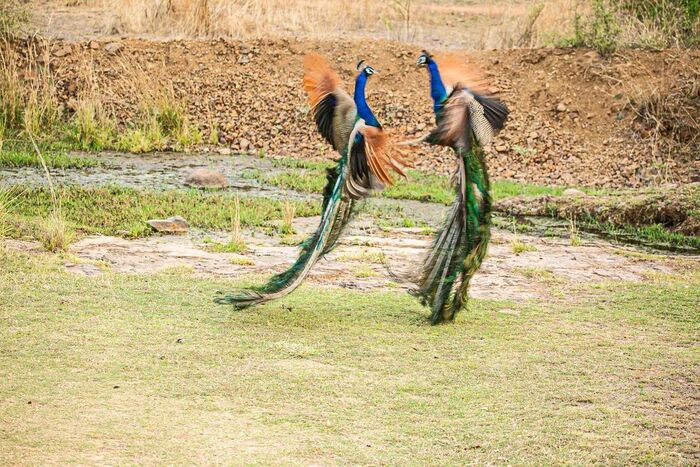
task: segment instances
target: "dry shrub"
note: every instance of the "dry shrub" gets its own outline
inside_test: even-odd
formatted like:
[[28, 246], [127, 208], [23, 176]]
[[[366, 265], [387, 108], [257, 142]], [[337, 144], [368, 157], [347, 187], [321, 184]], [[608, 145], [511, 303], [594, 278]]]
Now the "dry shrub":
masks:
[[160, 83], [153, 74], [147, 72], [137, 64], [121, 61], [121, 79], [119, 85], [123, 90], [117, 94], [135, 96], [135, 100], [138, 106], [138, 114], [134, 116], [134, 121], [120, 137], [116, 147], [120, 149], [135, 153], [166, 149], [169, 143], [177, 150], [185, 149], [195, 145], [201, 144], [203, 139], [200, 130], [190, 120], [186, 112], [185, 104], [177, 95], [171, 83]]
[[[372, 2], [367, 0], [197, 0], [112, 0], [106, 2], [112, 15], [105, 26], [112, 33], [151, 34], [169, 37], [229, 37], [241, 39], [280, 36], [288, 36], [312, 38], [345, 37], [351, 32], [363, 36], [382, 37], [410, 42], [423, 42], [434, 39], [440, 34], [449, 35], [449, 41], [475, 49], [502, 48], [547, 45], [555, 39], [573, 36], [573, 25], [575, 16], [585, 10], [586, 0], [542, 0], [538, 2], [494, 2], [474, 5], [446, 4], [425, 0], [393, 0], [382, 2]], [[456, 17], [464, 17], [464, 27], [459, 27], [454, 22]]]
[[373, 31], [393, 29], [400, 23], [400, 35], [410, 34], [413, 21], [411, 15], [414, 9], [407, 0], [388, 2], [371, 2], [367, 0], [264, 0], [113, 0], [107, 4], [113, 13], [106, 26], [109, 31], [122, 33], [157, 34], [173, 37], [223, 36], [237, 38], [264, 37], [302, 34], [307, 37], [324, 37], [330, 35], [341, 35], [349, 31], [360, 30]]
[[700, 45], [700, 1], [696, 0], [609, 0], [612, 7], [617, 10], [622, 32], [621, 42], [657, 48], [674, 47], [695, 47]]
[[[47, 46], [42, 52], [38, 52], [35, 44], [28, 48], [26, 58], [21, 59], [14, 48], [6, 43], [0, 46], [0, 139], [10, 136], [23, 134], [38, 137], [48, 137], [55, 133], [59, 125], [62, 113], [56, 93], [55, 83], [50, 67], [50, 59]], [[40, 60], [39, 53], [43, 54]]]

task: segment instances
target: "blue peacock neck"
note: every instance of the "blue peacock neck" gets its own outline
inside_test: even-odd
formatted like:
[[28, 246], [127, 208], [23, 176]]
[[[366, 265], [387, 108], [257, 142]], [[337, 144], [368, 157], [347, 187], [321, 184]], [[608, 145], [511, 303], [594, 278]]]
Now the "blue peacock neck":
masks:
[[356, 79], [354, 94], [354, 99], [357, 109], [358, 116], [364, 120], [368, 125], [380, 127], [380, 125], [367, 103], [365, 97], [365, 89], [368, 78], [368, 74], [361, 72]]
[[430, 59], [427, 64], [430, 75], [431, 96], [433, 100], [435, 113], [437, 114], [440, 109], [442, 104], [447, 97], [447, 92], [439, 72], [437, 63]]

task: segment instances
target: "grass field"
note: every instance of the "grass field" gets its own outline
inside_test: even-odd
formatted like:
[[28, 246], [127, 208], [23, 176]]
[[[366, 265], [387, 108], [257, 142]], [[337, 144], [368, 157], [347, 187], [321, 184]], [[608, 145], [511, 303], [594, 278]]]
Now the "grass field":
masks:
[[64, 272], [60, 257], [4, 251], [0, 255], [0, 373], [0, 464], [17, 464], [335, 464], [457, 465], [462, 464], [692, 464], [697, 458], [697, 411], [700, 274], [658, 275], [641, 284], [618, 282], [595, 286], [550, 280], [551, 301], [539, 302], [475, 301], [454, 325], [429, 327], [424, 309], [400, 291], [365, 293], [340, 289], [308, 287], [279, 302], [240, 313], [210, 301], [216, 290], [232, 286], [225, 281], [197, 278], [181, 270], [153, 276], [110, 274], [84, 278]]

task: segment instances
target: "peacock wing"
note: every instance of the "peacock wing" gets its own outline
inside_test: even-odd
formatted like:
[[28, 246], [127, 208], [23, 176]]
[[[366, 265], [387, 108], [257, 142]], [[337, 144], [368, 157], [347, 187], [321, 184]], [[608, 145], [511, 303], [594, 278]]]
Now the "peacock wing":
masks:
[[428, 141], [434, 144], [456, 148], [471, 149], [475, 139], [481, 146], [489, 145], [497, 132], [503, 128], [509, 112], [507, 106], [498, 99], [481, 95], [458, 83], [448, 97], [442, 109], [437, 126], [428, 137]]
[[354, 126], [349, 147], [349, 162], [348, 166], [350, 171], [346, 186], [351, 197], [358, 199], [368, 196], [373, 189], [381, 189], [392, 184], [391, 171], [399, 175], [405, 177], [404, 167], [407, 165], [399, 153], [390, 142], [387, 134], [382, 128], [368, 125], [360, 118]]
[[319, 132], [338, 152], [342, 153], [346, 146], [356, 118], [357, 112], [353, 99], [343, 90], [341, 79], [323, 57], [316, 53], [311, 53], [304, 58], [304, 87], [308, 95], [311, 110]]

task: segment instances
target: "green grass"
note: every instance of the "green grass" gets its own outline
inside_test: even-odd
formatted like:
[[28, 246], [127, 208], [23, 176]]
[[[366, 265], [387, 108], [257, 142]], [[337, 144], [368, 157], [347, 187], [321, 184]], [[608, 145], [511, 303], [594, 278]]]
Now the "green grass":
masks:
[[484, 465], [693, 464], [699, 430], [693, 410], [698, 380], [700, 275], [660, 276], [640, 284], [617, 282], [560, 290], [551, 300], [534, 302], [470, 301], [471, 307], [454, 325], [428, 326], [427, 312], [405, 293], [305, 287], [281, 301], [243, 311], [212, 304], [214, 292], [235, 285], [221, 279], [196, 277], [185, 269], [158, 275], [123, 275], [110, 273], [89, 277], [64, 273], [59, 257], [0, 253], [0, 374], [1, 464], [193, 464], [245, 464]]
[[[34, 150], [31, 146], [16, 145], [0, 149], [0, 168], [35, 167], [41, 167], [41, 163]], [[81, 169], [100, 165], [100, 161], [92, 157], [78, 156], [73, 155], [61, 150], [46, 150], [41, 153], [44, 158], [46, 163], [49, 168], [71, 169]]]
[[[292, 170], [277, 174], [269, 175], [257, 170], [247, 172], [246, 177], [258, 180], [258, 182], [306, 193], [321, 193], [326, 182], [325, 169], [334, 165], [334, 163], [325, 161], [321, 162], [283, 158], [273, 160], [274, 166], [300, 170]], [[448, 176], [441, 175], [410, 169], [407, 172], [407, 179], [395, 178], [395, 184], [382, 191], [379, 195], [386, 198], [433, 202], [448, 205], [454, 200], [454, 193]], [[551, 187], [504, 180], [497, 180], [492, 182], [492, 196], [496, 200], [514, 196], [560, 195], [565, 188], [561, 187]]]
[[[228, 230], [231, 226], [231, 214], [235, 199], [222, 193], [204, 193], [198, 190], [157, 192], [136, 190], [119, 186], [94, 188], [73, 186], [62, 188], [59, 192], [63, 213], [68, 223], [74, 228], [83, 232], [136, 237], [152, 234], [151, 229], [146, 224], [146, 220], [177, 215], [185, 217], [192, 227]], [[10, 212], [13, 216], [10, 220], [11, 236], [30, 235], [37, 222], [51, 212], [51, 196], [46, 188], [27, 188], [22, 190]], [[241, 203], [241, 226], [259, 227], [270, 221], [283, 219], [283, 201], [261, 198], [242, 198]], [[293, 201], [296, 211], [301, 216], [319, 215], [320, 206], [314, 201]]]
[[230, 253], [243, 253], [248, 250], [247, 246], [244, 242], [232, 240], [226, 243], [222, 243], [212, 244], [210, 247], [211, 251], [217, 252]]
[[581, 227], [600, 232], [606, 236], [621, 241], [628, 241], [631, 239], [635, 242], [639, 242], [659, 246], [668, 246], [674, 248], [700, 250], [700, 237], [686, 235], [670, 231], [663, 226], [658, 224], [643, 226], [621, 225], [614, 224], [610, 222], [601, 222], [593, 218], [586, 216], [578, 221]]

